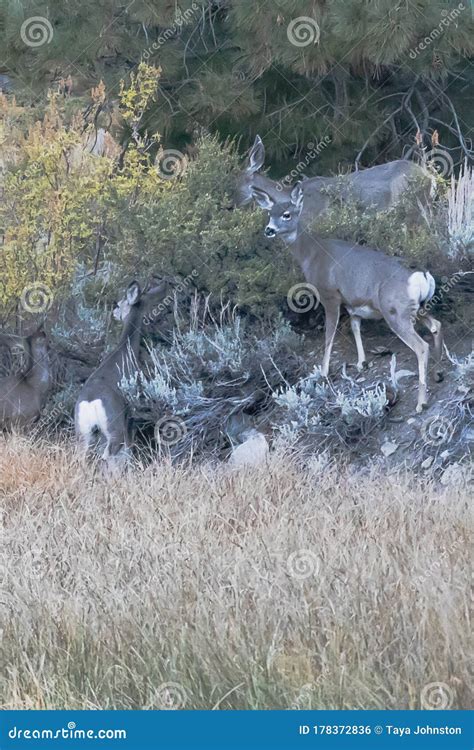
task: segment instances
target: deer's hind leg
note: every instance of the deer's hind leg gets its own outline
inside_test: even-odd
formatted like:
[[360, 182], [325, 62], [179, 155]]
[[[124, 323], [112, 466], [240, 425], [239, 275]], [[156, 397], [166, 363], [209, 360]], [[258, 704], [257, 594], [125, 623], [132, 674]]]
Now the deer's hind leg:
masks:
[[322, 366], [321, 367], [321, 372], [324, 377], [327, 377], [329, 372], [329, 364], [333, 343], [337, 328], [340, 312], [340, 306], [339, 302], [335, 303], [331, 301], [323, 304], [325, 311], [325, 349]]
[[130, 458], [130, 452], [131, 446], [128, 423], [123, 414], [116, 417], [111, 426], [107, 438], [107, 444], [102, 457], [106, 461], [107, 472], [111, 475], [119, 475], [127, 465]]
[[82, 432], [76, 429], [76, 436], [78, 447], [80, 459], [85, 462], [90, 451], [94, 436], [92, 431]]
[[444, 375], [441, 363], [443, 352], [443, 342], [442, 327], [440, 322], [430, 315], [426, 313], [418, 317], [420, 321], [431, 333], [433, 337], [434, 347], [435, 369], [435, 373], [434, 375], [436, 382], [440, 382], [444, 379]]
[[94, 423], [88, 418], [89, 404], [86, 402], [81, 402], [76, 406], [75, 415], [75, 434], [80, 457], [83, 462], [85, 462], [94, 441]]
[[416, 412], [419, 414], [428, 403], [427, 394], [427, 375], [429, 352], [429, 345], [419, 336], [414, 327], [413, 316], [411, 316], [409, 310], [400, 315], [393, 305], [384, 314], [385, 319], [392, 330], [416, 355], [418, 363], [419, 379], [419, 385], [418, 398]]

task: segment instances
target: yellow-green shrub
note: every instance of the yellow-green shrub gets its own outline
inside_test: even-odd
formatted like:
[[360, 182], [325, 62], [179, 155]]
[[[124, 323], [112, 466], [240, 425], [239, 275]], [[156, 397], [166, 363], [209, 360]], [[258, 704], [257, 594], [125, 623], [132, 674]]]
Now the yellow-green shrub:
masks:
[[[39, 285], [45, 288], [51, 298], [59, 296], [69, 287], [79, 261], [90, 267], [99, 260], [96, 255], [108, 237], [110, 227], [115, 226], [124, 207], [131, 212], [139, 199], [146, 200], [169, 188], [168, 183], [160, 177], [143, 142], [132, 140], [119, 167], [111, 158], [92, 155], [84, 146], [93, 129], [81, 114], [66, 120], [64, 105], [56, 95], [51, 95], [44, 115], [32, 123], [25, 133], [19, 126], [18, 117], [12, 117], [10, 110], [17, 105], [3, 97], [0, 103], [1, 121], [0, 146], [6, 171], [3, 181], [3, 196], [0, 205], [0, 222], [3, 238], [0, 254], [0, 310], [4, 319], [15, 310], [26, 289]], [[138, 122], [151, 95], [151, 80], [156, 81], [160, 71], [142, 65], [128, 88], [122, 90], [121, 97], [124, 121]], [[100, 85], [94, 92], [94, 105], [99, 105], [105, 94]]]

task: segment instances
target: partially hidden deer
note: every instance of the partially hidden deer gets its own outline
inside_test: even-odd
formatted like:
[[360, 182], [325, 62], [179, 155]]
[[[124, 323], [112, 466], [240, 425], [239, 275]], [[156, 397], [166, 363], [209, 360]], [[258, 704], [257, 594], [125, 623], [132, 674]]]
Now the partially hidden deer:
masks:
[[[289, 200], [283, 204], [275, 202], [269, 194], [259, 189], [253, 191], [260, 206], [270, 212], [265, 234], [269, 238], [279, 236], [286, 243], [303, 271], [306, 281], [315, 288], [325, 312], [325, 350], [321, 370], [323, 376], [328, 377], [331, 352], [342, 304], [348, 311], [358, 354], [357, 368], [362, 369], [367, 363], [361, 336], [361, 319], [384, 319], [395, 334], [415, 353], [418, 363], [419, 387], [416, 411], [420, 413], [427, 403], [427, 377], [429, 346], [414, 329], [418, 312], [435, 294], [435, 281], [429, 272], [411, 271], [395, 258], [368, 247], [330, 238], [322, 238], [302, 226], [301, 219], [305, 197], [299, 183], [291, 192]], [[443, 343], [440, 323], [424, 309], [419, 319], [433, 335], [436, 365], [435, 380], [443, 380], [441, 365]]]
[[[26, 426], [37, 421], [50, 392], [52, 384], [52, 376], [47, 337], [44, 330], [40, 329], [24, 339], [18, 338], [27, 353], [26, 366], [18, 373], [12, 374], [0, 379], [0, 427]], [[16, 338], [5, 336], [5, 341]]]
[[[424, 169], [414, 162], [404, 159], [400, 159], [335, 177], [326, 177], [318, 176], [306, 179], [300, 183], [305, 197], [301, 220], [304, 227], [330, 207], [331, 197], [328, 193], [328, 188], [336, 188], [341, 202], [353, 200], [366, 209], [375, 212], [387, 209], [398, 201], [412, 180], [417, 182], [417, 196], [422, 206], [429, 202], [434, 190], [434, 180]], [[265, 147], [258, 134], [246, 160], [244, 167], [237, 180], [234, 198], [234, 202], [237, 207], [244, 206], [253, 200], [253, 189], [264, 190], [277, 203], [283, 204], [289, 200], [291, 189], [286, 183], [286, 179], [278, 182], [261, 173], [265, 157]], [[414, 212], [420, 213], [420, 208], [414, 204]]]
[[83, 385], [78, 396], [75, 407], [75, 426], [76, 436], [85, 456], [88, 452], [94, 439], [94, 435], [98, 433], [105, 445], [102, 457], [112, 469], [127, 460], [131, 445], [130, 417], [125, 398], [120, 388], [120, 383], [123, 378], [129, 378], [137, 372], [140, 345], [144, 317], [150, 305], [165, 298], [168, 287], [168, 281], [164, 279], [148, 286], [143, 292], [136, 280], [128, 286], [124, 298], [119, 301], [113, 311], [114, 318], [122, 322], [123, 326], [121, 337], [117, 346], [111, 351]]

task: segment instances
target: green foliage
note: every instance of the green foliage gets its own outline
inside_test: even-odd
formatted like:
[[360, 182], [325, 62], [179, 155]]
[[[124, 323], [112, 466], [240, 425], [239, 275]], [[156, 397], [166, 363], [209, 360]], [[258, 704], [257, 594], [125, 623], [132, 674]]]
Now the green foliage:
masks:
[[[282, 304], [296, 274], [289, 253], [275, 242], [267, 244], [263, 236], [264, 214], [258, 210], [233, 210], [232, 197], [240, 160], [234, 144], [227, 142], [222, 145], [215, 136], [204, 135], [197, 144], [195, 159], [190, 159], [179, 152], [163, 151], [158, 133], [149, 133], [144, 125], [160, 71], [142, 63], [127, 85], [120, 88], [119, 112], [131, 135], [119, 161], [111, 156], [90, 154], [90, 143], [94, 143], [95, 131], [82, 114], [68, 117], [62, 99], [53, 93], [41, 117], [30, 112], [30, 121], [20, 126], [15, 103], [2, 98], [2, 127], [0, 145], [7, 167], [0, 217], [4, 240], [0, 256], [0, 305], [4, 320], [15, 313], [25, 289], [41, 286], [48, 298], [60, 303], [63, 296], [73, 288], [79, 272], [96, 278], [97, 296], [88, 284], [89, 303], [93, 305], [98, 297], [115, 298], [127, 279], [137, 277], [143, 280], [152, 272], [191, 278], [194, 288], [211, 295], [217, 304], [221, 297], [263, 316], [273, 314]], [[94, 91], [90, 108], [98, 114], [107, 96], [102, 83]], [[162, 167], [171, 152], [171, 169]]]
[[[54, 298], [59, 298], [70, 287], [79, 262], [90, 268], [99, 264], [101, 246], [123, 210], [133, 213], [136, 203], [169, 190], [170, 186], [155, 168], [144, 137], [131, 140], [119, 165], [111, 158], [92, 155], [89, 143], [94, 142], [95, 132], [84, 117], [75, 116], [68, 122], [60, 98], [51, 93], [44, 115], [35, 118], [32, 112], [21, 129], [16, 104], [0, 95], [0, 158], [6, 166], [0, 210], [0, 223], [3, 239], [0, 255], [0, 310], [4, 318], [12, 315], [29, 290], [41, 289], [46, 301], [38, 311], [46, 312]], [[139, 122], [151, 96], [150, 91], [160, 72], [144, 64], [131, 80], [130, 87], [121, 91], [121, 108], [124, 120], [133, 124]], [[93, 93], [92, 109], [99, 109], [103, 102], [103, 87], [99, 86]], [[32, 304], [23, 304], [24, 310], [32, 311]]]
[[[411, 146], [419, 123], [427, 136], [438, 127], [443, 145], [459, 145], [459, 139], [452, 129], [452, 104], [467, 135], [472, 109], [472, 71], [465, 62], [473, 52], [473, 20], [467, 0], [462, 11], [450, 19], [449, 13], [460, 9], [457, 0], [419, 0], [415, 3], [365, 2], [358, 0], [333, 0], [329, 3], [316, 3], [311, 0], [183, 0], [178, 4], [163, 0], [120, 3], [110, 0], [65, 3], [60, 0], [5, 0], [0, 10], [0, 46], [7, 71], [13, 75], [18, 92], [27, 101], [33, 100], [39, 89], [44, 91], [53, 80], [72, 73], [74, 95], [79, 95], [102, 78], [114, 90], [120, 79], [144, 60], [165, 71], [160, 86], [167, 100], [149, 112], [148, 132], [160, 132], [168, 143], [179, 148], [194, 140], [196, 129], [202, 126], [223, 137], [242, 135], [248, 145], [257, 131], [264, 134], [269, 157], [282, 168], [306, 150], [308, 144], [330, 134], [331, 144], [312, 167], [315, 173], [336, 172], [339, 164], [352, 162], [367, 137], [370, 141], [363, 158], [369, 165], [382, 152], [386, 159], [399, 157], [405, 145]], [[31, 16], [45, 16], [53, 32], [48, 42], [31, 48], [21, 39], [22, 24]], [[306, 44], [293, 44], [289, 38], [289, 24], [302, 16], [317, 24], [318, 34]]]
[[[1, 249], [0, 306], [7, 311], [13, 311], [25, 290], [39, 284], [52, 296], [62, 289], [74, 272], [75, 260], [89, 246], [99, 227], [106, 197], [103, 186], [109, 176], [110, 164], [105, 161], [94, 159], [88, 154], [83, 154], [80, 160], [76, 160], [81, 138], [78, 122], [69, 127], [64, 123], [54, 95], [43, 119], [35, 122], [24, 137], [12, 128], [4, 128], [2, 139], [7, 148], [17, 149], [16, 159], [5, 175], [3, 197], [0, 207], [0, 224], [3, 228], [4, 241]], [[0, 104], [7, 107], [5, 100]]]
[[338, 186], [329, 190], [331, 204], [327, 211], [313, 223], [313, 228], [322, 236], [360, 243], [379, 249], [388, 254], [400, 256], [410, 263], [424, 264], [431, 268], [446, 264], [447, 233], [446, 226], [446, 204], [443, 195], [432, 209], [426, 209], [423, 217], [413, 211], [417, 204], [418, 185], [412, 180], [398, 202], [386, 210], [374, 213], [366, 209], [355, 200], [341, 200]]
[[215, 137], [205, 136], [198, 144], [198, 155], [188, 166], [181, 178], [169, 181], [173, 186], [154, 200], [139, 200], [135, 206], [133, 213], [123, 214], [120, 221], [120, 237], [108, 246], [108, 253], [122, 279], [124, 273], [145, 275], [149, 272], [159, 272], [187, 277], [193, 274], [193, 283], [199, 291], [212, 294], [216, 302], [221, 297], [260, 314], [271, 313], [283, 302], [294, 278], [299, 278], [286, 249], [282, 246], [265, 242], [263, 235], [265, 216], [260, 210], [232, 210], [230, 206], [236, 172], [239, 168], [239, 158], [232, 144], [221, 145]]

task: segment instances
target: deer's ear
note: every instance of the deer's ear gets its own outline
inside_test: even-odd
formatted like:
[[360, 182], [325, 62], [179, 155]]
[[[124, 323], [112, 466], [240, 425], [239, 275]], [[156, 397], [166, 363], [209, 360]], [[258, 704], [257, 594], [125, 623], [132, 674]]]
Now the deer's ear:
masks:
[[300, 183], [297, 183], [293, 189], [292, 189], [290, 198], [292, 203], [294, 204], [297, 209], [301, 208], [303, 204], [303, 190]]
[[168, 289], [169, 283], [169, 279], [160, 277], [154, 274], [151, 278], [147, 287], [146, 292], [147, 295], [166, 294]]
[[126, 295], [127, 301], [130, 306], [135, 305], [139, 299], [141, 294], [141, 290], [137, 281], [133, 281], [127, 289]]
[[262, 190], [257, 188], [252, 188], [252, 196], [256, 201], [259, 206], [265, 210], [270, 211], [275, 203], [268, 193]]
[[251, 174], [255, 173], [261, 169], [264, 163], [265, 155], [265, 149], [262, 141], [259, 135], [257, 135], [248, 157], [246, 171]]

